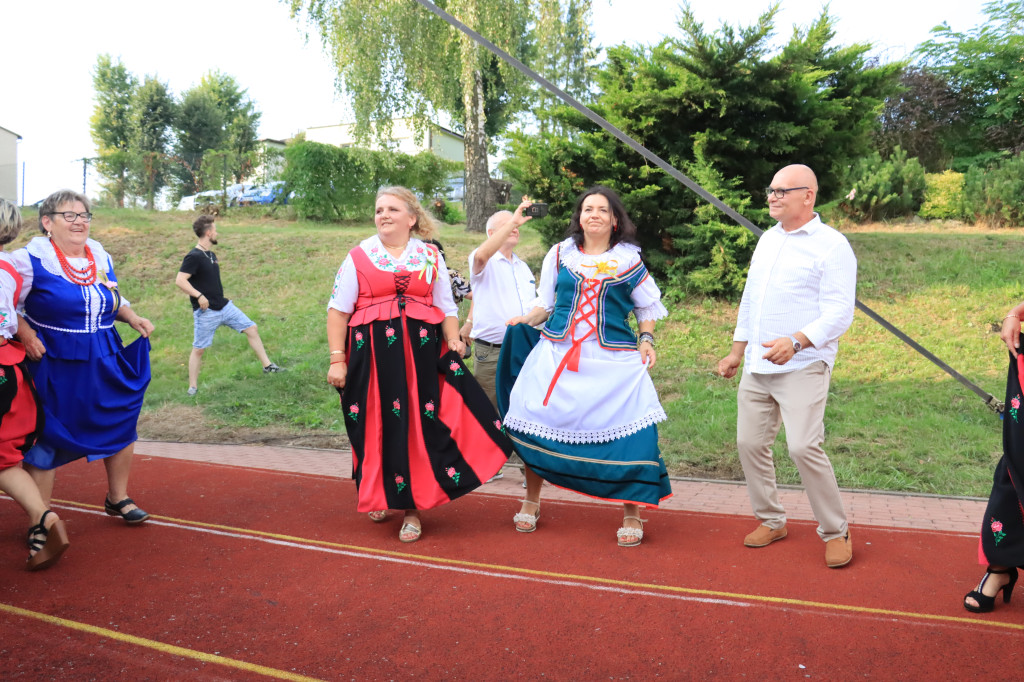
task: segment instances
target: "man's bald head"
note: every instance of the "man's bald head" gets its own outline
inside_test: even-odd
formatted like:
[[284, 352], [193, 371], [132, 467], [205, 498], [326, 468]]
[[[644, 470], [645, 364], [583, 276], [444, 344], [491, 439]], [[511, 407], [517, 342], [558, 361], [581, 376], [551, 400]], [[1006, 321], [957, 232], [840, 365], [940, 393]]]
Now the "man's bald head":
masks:
[[[816, 176], [811, 168], [802, 164], [791, 164], [778, 171], [773, 182], [773, 187], [807, 187], [814, 191], [816, 196], [818, 189], [818, 184]], [[784, 184], [780, 184], [775, 181], [782, 179]]]
[[513, 213], [507, 210], [496, 211], [487, 221], [485, 226], [486, 234], [490, 235], [493, 231], [505, 223], [513, 217]]
[[781, 169], [774, 176], [771, 186], [775, 191], [786, 190], [781, 198], [772, 193], [768, 197], [769, 214], [781, 223], [783, 228], [788, 231], [797, 229], [813, 219], [818, 185], [816, 176], [812, 169], [802, 164], [792, 164]]

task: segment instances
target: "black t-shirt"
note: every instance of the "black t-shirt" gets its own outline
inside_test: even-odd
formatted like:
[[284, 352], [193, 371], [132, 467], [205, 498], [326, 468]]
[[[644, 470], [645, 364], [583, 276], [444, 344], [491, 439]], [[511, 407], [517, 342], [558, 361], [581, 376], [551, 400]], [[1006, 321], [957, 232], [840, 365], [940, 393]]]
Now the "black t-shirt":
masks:
[[[224, 297], [216, 255], [211, 251], [203, 251], [196, 246], [184, 257], [180, 271], [190, 275], [189, 281], [192, 286], [208, 299], [210, 310], [222, 310], [230, 301]], [[199, 304], [196, 297], [189, 297], [194, 310], [199, 309]]]

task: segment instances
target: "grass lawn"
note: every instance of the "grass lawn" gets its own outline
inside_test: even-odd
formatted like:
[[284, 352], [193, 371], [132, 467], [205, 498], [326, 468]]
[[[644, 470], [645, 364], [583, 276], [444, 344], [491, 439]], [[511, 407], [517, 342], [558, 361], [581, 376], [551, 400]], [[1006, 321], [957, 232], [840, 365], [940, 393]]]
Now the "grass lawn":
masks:
[[[153, 377], [139, 429], [142, 437], [199, 442], [270, 442], [346, 448], [337, 395], [326, 383], [327, 351], [324, 323], [334, 274], [348, 250], [374, 231], [371, 222], [345, 226], [289, 221], [252, 209], [218, 219], [218, 253], [226, 295], [256, 322], [271, 358], [289, 372], [264, 376], [243, 335], [222, 328], [205, 355], [198, 396], [187, 397], [187, 360], [192, 338], [191, 307], [173, 281], [183, 256], [195, 243], [190, 214], [97, 209], [91, 232], [113, 256], [123, 295], [157, 326], [153, 341]], [[980, 399], [859, 312], [840, 345], [826, 417], [826, 445], [842, 487], [986, 496], [1001, 447], [1000, 420]], [[974, 382], [1002, 400], [1005, 381], [1006, 355], [997, 333], [1004, 313], [1024, 296], [1018, 264], [1024, 238], [1018, 231], [916, 225], [882, 226], [847, 233], [859, 260], [858, 298]], [[670, 307], [671, 317], [658, 326], [658, 362], [652, 373], [670, 420], [659, 426], [664, 456], [673, 474], [709, 478], [742, 479], [735, 448], [736, 380], [723, 380], [713, 372], [719, 358], [729, 351], [736, 303], [707, 299], [690, 299]], [[464, 271], [467, 254], [483, 239], [459, 226], [446, 226], [440, 236], [451, 262]], [[526, 228], [519, 253], [538, 272], [544, 251], [538, 234]], [[780, 483], [800, 483], [786, 453], [784, 433], [776, 446]], [[34, 214], [24, 216], [31, 226], [11, 248], [37, 234]], [[135, 333], [121, 326], [127, 342]]]

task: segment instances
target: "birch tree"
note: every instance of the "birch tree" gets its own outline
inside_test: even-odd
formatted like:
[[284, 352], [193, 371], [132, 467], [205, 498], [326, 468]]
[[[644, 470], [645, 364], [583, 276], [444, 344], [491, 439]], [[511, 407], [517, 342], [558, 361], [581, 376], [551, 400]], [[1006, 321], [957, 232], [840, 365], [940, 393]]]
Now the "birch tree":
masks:
[[[468, 230], [482, 232], [493, 205], [488, 164], [487, 103], [489, 98], [515, 110], [525, 107], [526, 86], [523, 76], [412, 0], [290, 0], [293, 16], [303, 15], [316, 28], [338, 71], [337, 87], [350, 96], [356, 119], [356, 137], [367, 141], [373, 134], [382, 141], [386, 137], [392, 118], [410, 116], [422, 126], [443, 110], [462, 124], [465, 142], [466, 206]], [[438, 0], [436, 4], [506, 51], [517, 56], [525, 55], [531, 39], [531, 21], [536, 0]], [[461, 110], [451, 111], [453, 100], [459, 102]], [[488, 88], [501, 87], [502, 93], [488, 92]], [[457, 99], [451, 88], [458, 87]]]

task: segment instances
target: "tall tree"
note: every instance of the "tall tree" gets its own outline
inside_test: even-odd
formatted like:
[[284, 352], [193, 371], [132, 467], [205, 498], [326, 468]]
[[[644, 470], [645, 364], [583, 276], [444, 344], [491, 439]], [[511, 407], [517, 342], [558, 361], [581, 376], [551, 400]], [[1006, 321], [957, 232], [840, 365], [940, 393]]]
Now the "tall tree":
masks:
[[258, 128], [261, 113], [256, 109], [256, 105], [248, 96], [248, 90], [242, 88], [233, 77], [215, 70], [204, 76], [199, 87], [211, 93], [224, 117], [224, 130], [225, 136], [222, 151], [229, 152], [229, 172], [238, 183], [244, 181], [253, 170], [253, 159], [257, 150]]
[[933, 173], [948, 169], [952, 162], [957, 141], [971, 135], [962, 109], [964, 104], [945, 78], [936, 71], [911, 64], [902, 71], [899, 82], [901, 90], [887, 98], [880, 119], [880, 129], [876, 135], [876, 148], [882, 158], [888, 158], [898, 147], [917, 159], [927, 171]]
[[[593, 85], [592, 66], [597, 57], [597, 50], [593, 45], [594, 35], [590, 28], [591, 18], [591, 0], [537, 0], [537, 25], [545, 28], [537, 31], [534, 65], [538, 72], [565, 92], [578, 100], [587, 101]], [[564, 128], [557, 117], [552, 114], [552, 110], [561, 104], [561, 100], [539, 85], [536, 89], [536, 106], [534, 111], [541, 133], [552, 130], [562, 135], [571, 134], [572, 130]]]
[[176, 104], [166, 84], [148, 75], [135, 92], [132, 110], [132, 122], [130, 144], [132, 155], [132, 182], [134, 193], [145, 198], [147, 208], [154, 209], [156, 195], [167, 185], [168, 153], [176, 111]]
[[175, 128], [176, 137], [175, 150], [179, 163], [175, 168], [175, 174], [179, 180], [177, 191], [179, 196], [195, 194], [199, 190], [202, 179], [204, 154], [209, 150], [222, 148], [226, 140], [224, 113], [218, 105], [215, 95], [208, 90], [200, 87], [195, 87], [183, 93], [176, 119]]
[[119, 60], [115, 61], [107, 54], [101, 54], [93, 71], [93, 80], [96, 102], [90, 121], [91, 136], [97, 148], [96, 167], [104, 178], [103, 187], [110, 194], [117, 206], [123, 207], [128, 189], [128, 176], [131, 166], [131, 143], [134, 99], [138, 81]]
[[932, 38], [921, 45], [916, 52], [924, 66], [934, 70], [946, 79], [963, 106], [965, 125], [960, 128], [960, 135], [952, 140], [954, 153], [958, 160], [953, 164], [961, 168], [1006, 152], [1014, 153], [1024, 151], [1024, 3], [1019, 0], [996, 0], [987, 4], [984, 9], [989, 18], [984, 24], [966, 32], [955, 32], [945, 23], [932, 30]]
[[[352, 97], [357, 134], [366, 139], [375, 128], [378, 135], [386, 135], [392, 118], [409, 115], [421, 122], [436, 111], [446, 111], [462, 124], [465, 142], [466, 204], [468, 230], [482, 231], [492, 206], [488, 162], [488, 101], [502, 103], [506, 114], [521, 107], [525, 85], [519, 73], [415, 3], [389, 0], [290, 0], [293, 14], [305, 11], [331, 52], [339, 71], [339, 86]], [[525, 55], [535, 0], [438, 0], [438, 5], [512, 55]]]
[[[680, 14], [678, 34], [652, 48], [621, 45], [611, 49], [595, 77], [600, 94], [593, 107], [608, 120], [752, 220], [767, 222], [763, 189], [779, 166], [805, 162], [817, 171], [823, 202], [836, 196], [842, 171], [857, 157], [869, 152], [884, 99], [895, 91], [900, 65], [877, 65], [865, 59], [871, 45], [835, 46], [831, 19], [825, 11], [807, 27], [797, 29], [780, 51], [771, 50], [777, 4], [749, 25], [737, 29], [727, 25], [708, 33], [685, 4]], [[697, 196], [574, 111], [564, 108], [556, 114], [579, 132], [570, 138], [550, 133], [515, 136], [505, 169], [533, 195], [547, 199], [554, 217], [545, 236], [552, 242], [563, 227], [579, 189], [598, 182], [619, 191], [638, 226], [648, 266], [666, 276], [666, 282], [712, 294], [739, 292], [754, 241], [745, 229], [726, 222]]]

